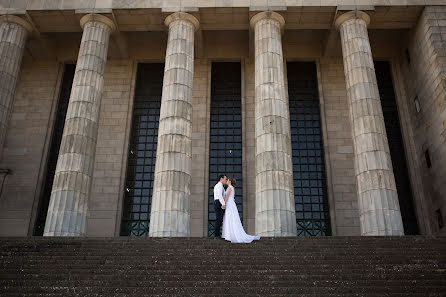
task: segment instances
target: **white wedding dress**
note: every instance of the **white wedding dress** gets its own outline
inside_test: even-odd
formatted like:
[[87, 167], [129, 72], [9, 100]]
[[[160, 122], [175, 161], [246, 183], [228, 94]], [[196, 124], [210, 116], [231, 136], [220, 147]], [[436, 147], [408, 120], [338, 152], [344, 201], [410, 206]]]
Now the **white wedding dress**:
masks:
[[261, 238], [258, 236], [247, 235], [243, 228], [234, 198], [235, 194], [235, 188], [228, 184], [228, 191], [231, 187], [231, 192], [229, 197], [226, 203], [226, 207], [223, 220], [222, 233], [222, 238], [233, 243], [250, 243], [254, 240], [258, 240]]

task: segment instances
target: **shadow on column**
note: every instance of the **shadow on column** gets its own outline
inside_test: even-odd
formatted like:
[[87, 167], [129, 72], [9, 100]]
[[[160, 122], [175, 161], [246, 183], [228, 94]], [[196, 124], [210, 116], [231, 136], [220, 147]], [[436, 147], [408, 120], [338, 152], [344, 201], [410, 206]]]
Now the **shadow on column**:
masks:
[[66, 115], [75, 71], [75, 64], [66, 64], [64, 68], [64, 72], [59, 96], [51, 139], [51, 143], [47, 160], [46, 170], [44, 182], [39, 199], [38, 211], [33, 233], [34, 236], [43, 236], [44, 229], [47, 215], [56, 167], [58, 159], [59, 151], [62, 138]]
[[405, 151], [402, 137], [397, 105], [395, 98], [391, 72], [389, 62], [383, 61], [374, 61], [374, 64], [383, 113], [390, 152], [400, 207], [405, 235], [415, 235], [419, 234], [418, 224], [413, 205], [413, 197], [411, 185], [409, 177]]

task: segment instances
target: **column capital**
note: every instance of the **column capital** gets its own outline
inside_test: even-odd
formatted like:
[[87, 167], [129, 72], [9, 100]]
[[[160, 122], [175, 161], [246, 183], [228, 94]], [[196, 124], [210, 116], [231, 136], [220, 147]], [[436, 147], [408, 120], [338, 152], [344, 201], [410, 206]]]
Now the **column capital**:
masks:
[[84, 16], [83, 16], [80, 21], [80, 24], [83, 30], [86, 24], [90, 22], [98, 22], [102, 23], [106, 25], [110, 28], [112, 32], [116, 29], [115, 23], [109, 18], [103, 15], [99, 14], [88, 14]]
[[345, 22], [352, 19], [360, 19], [364, 21], [367, 27], [369, 25], [370, 21], [370, 16], [366, 13], [362, 11], [349, 11], [337, 17], [335, 24], [336, 29], [339, 30], [340, 26]]
[[21, 26], [26, 29], [28, 33], [30, 33], [34, 31], [34, 30], [31, 24], [27, 21], [22, 18], [15, 15], [1, 15], [0, 18], [0, 25], [4, 23], [12, 23], [17, 24]]
[[188, 21], [194, 25], [194, 31], [197, 31], [200, 25], [198, 19], [192, 15], [188, 13], [182, 12], [176, 12], [166, 17], [165, 22], [164, 22], [166, 26], [169, 26], [172, 22], [180, 20]]
[[285, 20], [283, 17], [283, 16], [276, 12], [270, 11], [265, 11], [255, 14], [250, 20], [250, 25], [253, 29], [254, 28], [256, 23], [261, 20], [266, 19], [272, 19], [277, 21], [278, 22], [279, 22], [280, 29], [284, 29], [283, 28], [285, 24]]

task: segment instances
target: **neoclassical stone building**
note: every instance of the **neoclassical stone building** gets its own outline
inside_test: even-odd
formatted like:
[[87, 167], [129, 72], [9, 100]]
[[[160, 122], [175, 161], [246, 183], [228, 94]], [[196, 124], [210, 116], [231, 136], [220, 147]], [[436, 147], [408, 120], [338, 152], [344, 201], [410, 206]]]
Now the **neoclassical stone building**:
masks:
[[446, 6], [443, 0], [176, 0], [157, 1], [91, 0], [84, 1], [20, 0], [0, 2], [0, 236], [186, 236], [204, 237], [213, 235], [215, 218], [212, 189], [220, 173], [237, 178], [236, 199], [245, 228], [249, 233], [266, 236], [445, 234], [446, 194]]

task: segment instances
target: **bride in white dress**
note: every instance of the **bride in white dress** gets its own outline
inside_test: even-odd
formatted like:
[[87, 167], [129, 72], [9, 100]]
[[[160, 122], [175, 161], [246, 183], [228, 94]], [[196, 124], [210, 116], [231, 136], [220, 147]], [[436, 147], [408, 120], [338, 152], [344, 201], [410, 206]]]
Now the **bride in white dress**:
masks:
[[234, 199], [235, 193], [234, 187], [237, 181], [233, 178], [229, 178], [228, 183], [227, 181], [228, 186], [227, 190], [225, 194], [225, 212], [223, 221], [222, 232], [222, 238], [233, 243], [250, 243], [254, 240], [258, 240], [261, 238], [258, 236], [254, 236], [246, 234], [241, 223], [237, 207]]

